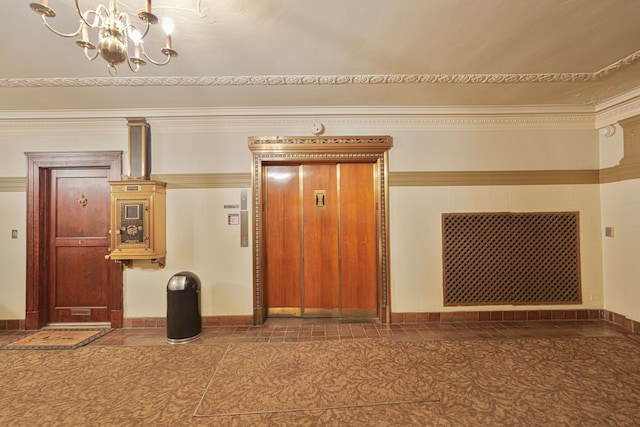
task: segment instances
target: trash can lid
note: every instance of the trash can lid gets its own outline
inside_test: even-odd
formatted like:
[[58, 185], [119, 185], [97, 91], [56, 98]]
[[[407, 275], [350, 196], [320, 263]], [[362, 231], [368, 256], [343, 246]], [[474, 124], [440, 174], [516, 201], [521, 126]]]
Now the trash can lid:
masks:
[[184, 271], [176, 274], [171, 277], [169, 281], [167, 286], [167, 290], [174, 291], [182, 291], [186, 289], [194, 289], [198, 291], [200, 287], [200, 279], [193, 272]]
[[180, 291], [185, 289], [187, 281], [187, 277], [185, 276], [173, 275], [175, 276], [172, 276], [167, 286], [167, 289], [173, 291]]

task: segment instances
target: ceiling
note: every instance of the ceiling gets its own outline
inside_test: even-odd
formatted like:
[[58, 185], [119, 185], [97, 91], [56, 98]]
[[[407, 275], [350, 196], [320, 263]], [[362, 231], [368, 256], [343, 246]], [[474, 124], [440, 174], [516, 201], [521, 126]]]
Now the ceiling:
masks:
[[[160, 17], [171, 16], [175, 23], [173, 42], [179, 56], [163, 67], [148, 65], [134, 74], [124, 64], [118, 67], [118, 77], [111, 77], [103, 60], [88, 61], [72, 39], [56, 36], [45, 28], [38, 15], [29, 9], [30, 0], [3, 1], [2, 26], [5, 37], [0, 44], [0, 114], [25, 110], [99, 110], [177, 108], [334, 107], [444, 107], [448, 108], [536, 106], [592, 111], [600, 104], [640, 89], [640, 0], [189, 0], [153, 0], [153, 12]], [[48, 0], [58, 16], [49, 22], [60, 31], [73, 32], [79, 20], [71, 0]], [[159, 24], [145, 40], [146, 50], [158, 60], [165, 39]], [[120, 11], [135, 15], [144, 5], [144, 0], [121, 0]], [[96, 0], [79, 0], [80, 6], [95, 7]]]

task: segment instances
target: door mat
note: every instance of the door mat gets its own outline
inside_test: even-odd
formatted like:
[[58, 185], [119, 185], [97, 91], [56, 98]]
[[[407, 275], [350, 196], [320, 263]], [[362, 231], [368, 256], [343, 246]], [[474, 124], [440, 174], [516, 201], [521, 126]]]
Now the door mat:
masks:
[[7, 344], [0, 348], [10, 350], [24, 350], [28, 349], [33, 350], [58, 350], [62, 349], [69, 350], [83, 346], [103, 336], [113, 329], [53, 329], [51, 330], [42, 330]]

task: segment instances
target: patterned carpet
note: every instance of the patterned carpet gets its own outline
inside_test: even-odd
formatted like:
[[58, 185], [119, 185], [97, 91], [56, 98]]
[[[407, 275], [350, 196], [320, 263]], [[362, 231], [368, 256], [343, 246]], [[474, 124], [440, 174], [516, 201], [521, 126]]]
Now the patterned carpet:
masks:
[[281, 412], [306, 411], [323, 409], [433, 402], [438, 400], [426, 385], [419, 372], [395, 342], [388, 340], [377, 341], [374, 345], [370, 340], [335, 341], [329, 345], [324, 342], [311, 342], [270, 346], [250, 344], [232, 346], [227, 351], [195, 412], [196, 416], [211, 416]]
[[[640, 418], [640, 345], [624, 338], [564, 338], [560, 339], [534, 339], [443, 341], [395, 341], [387, 339], [364, 339], [286, 344], [222, 344], [148, 347], [87, 346], [71, 351], [58, 350], [0, 351], [0, 425], [146, 425], [299, 426], [338, 425], [361, 426], [433, 425], [602, 426], [637, 426]], [[223, 415], [231, 412], [246, 413], [239, 415]]]

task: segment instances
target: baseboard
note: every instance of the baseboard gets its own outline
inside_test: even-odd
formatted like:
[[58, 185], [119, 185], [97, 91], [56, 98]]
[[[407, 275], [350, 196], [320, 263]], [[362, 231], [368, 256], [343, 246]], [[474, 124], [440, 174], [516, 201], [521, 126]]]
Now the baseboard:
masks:
[[391, 318], [391, 324], [434, 323], [469, 322], [512, 321], [576, 320], [598, 320], [603, 319], [602, 310], [594, 309], [575, 309], [573, 310], [516, 310], [494, 311], [467, 311], [445, 312], [426, 312], [392, 313]]
[[8, 320], [0, 320], [0, 330], [24, 330], [25, 328], [25, 320], [23, 319], [10, 319]]
[[[522, 321], [553, 321], [566, 320], [573, 321], [604, 320], [618, 325], [630, 333], [640, 334], [640, 322], [630, 319], [620, 314], [605, 309], [577, 309], [575, 310], [518, 310], [496, 311], [469, 311], [447, 312], [416, 312], [392, 313], [391, 318], [391, 324], [446, 323], [497, 322]], [[242, 316], [203, 316], [202, 321], [203, 327], [218, 326], [253, 326], [253, 315], [248, 315]], [[166, 327], [166, 317], [155, 317], [153, 318], [123, 318], [123, 328], [159, 328]], [[25, 330], [25, 319], [0, 320], [0, 330]]]
[[499, 322], [520, 321], [549, 321], [570, 320], [574, 321], [589, 320], [604, 320], [618, 325], [630, 333], [640, 334], [640, 322], [629, 319], [617, 313], [601, 309], [576, 309], [572, 310], [517, 310], [495, 311], [468, 311], [446, 312], [417, 312], [391, 313], [391, 324], [441, 323]]
[[625, 316], [619, 314], [608, 310], [601, 310], [602, 314], [602, 319], [616, 324], [620, 326], [625, 330], [632, 333], [636, 334], [640, 334], [640, 322], [630, 319]]
[[[244, 316], [240, 315], [235, 316], [202, 316], [202, 327], [221, 326], [253, 326], [253, 315], [248, 315]], [[152, 318], [124, 318], [123, 325], [124, 328], [162, 328], [166, 327], [166, 318], [164, 317]]]

